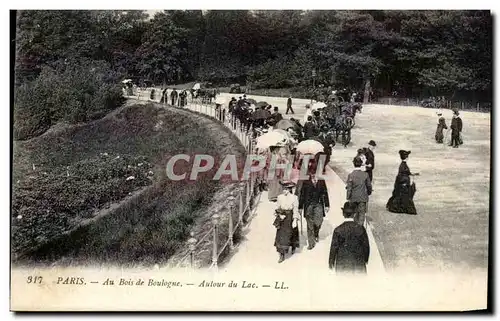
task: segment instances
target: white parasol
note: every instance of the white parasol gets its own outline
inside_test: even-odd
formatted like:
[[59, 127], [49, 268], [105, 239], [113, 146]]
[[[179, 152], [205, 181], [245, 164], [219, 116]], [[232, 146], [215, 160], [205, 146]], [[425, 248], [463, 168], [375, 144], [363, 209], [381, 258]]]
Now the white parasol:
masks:
[[199, 90], [201, 87], [200, 83], [195, 83], [192, 88], [192, 89], [197, 90]]
[[271, 131], [269, 132], [264, 134], [258, 137], [257, 140], [256, 146], [257, 148], [262, 149], [268, 148], [272, 146], [283, 146], [288, 143], [289, 140], [288, 135], [286, 135], [280, 132], [276, 131]]
[[318, 102], [314, 103], [311, 107], [311, 111], [312, 109], [313, 111], [321, 109], [326, 107], [327, 105], [323, 102]]
[[133, 81], [130, 79], [126, 79], [121, 82], [123, 83], [125, 83], [123, 84], [128, 83]]
[[324, 146], [319, 142], [315, 140], [306, 140], [299, 143], [296, 148], [297, 151], [303, 154], [311, 154], [315, 155], [316, 154], [324, 151]]

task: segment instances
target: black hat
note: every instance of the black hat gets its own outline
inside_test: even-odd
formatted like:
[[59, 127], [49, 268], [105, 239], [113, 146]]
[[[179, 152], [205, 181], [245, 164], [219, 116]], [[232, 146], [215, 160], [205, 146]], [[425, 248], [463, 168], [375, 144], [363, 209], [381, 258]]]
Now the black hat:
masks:
[[361, 148], [357, 150], [357, 153], [360, 154], [364, 154], [364, 150]]
[[354, 214], [355, 212], [354, 207], [353, 209], [353, 204], [349, 202], [345, 202], [342, 208], [343, 213], [348, 214]]
[[410, 153], [411, 155], [411, 151], [401, 150], [399, 150], [399, 154], [401, 158], [406, 158]]
[[374, 140], [370, 140], [368, 144], [372, 146], [377, 146]]
[[274, 111], [278, 111], [279, 110], [278, 107], [274, 107]]

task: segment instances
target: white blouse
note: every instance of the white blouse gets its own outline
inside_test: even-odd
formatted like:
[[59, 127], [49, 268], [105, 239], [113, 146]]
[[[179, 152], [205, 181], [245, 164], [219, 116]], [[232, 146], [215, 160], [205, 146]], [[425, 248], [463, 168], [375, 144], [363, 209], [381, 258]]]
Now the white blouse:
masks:
[[277, 201], [278, 209], [287, 210], [292, 210], [293, 212], [293, 218], [299, 219], [298, 202], [298, 198], [295, 194], [290, 193], [287, 195], [281, 194], [277, 197]]

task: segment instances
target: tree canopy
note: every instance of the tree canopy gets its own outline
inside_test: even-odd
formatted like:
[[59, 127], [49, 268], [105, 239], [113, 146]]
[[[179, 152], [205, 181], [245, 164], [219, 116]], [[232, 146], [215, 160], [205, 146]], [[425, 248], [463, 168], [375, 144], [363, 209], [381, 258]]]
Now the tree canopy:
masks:
[[490, 11], [373, 11], [320, 11], [198, 10], [170, 11], [157, 12], [150, 20], [144, 11], [20, 11], [17, 18], [16, 57], [16, 83], [20, 83], [38, 77], [45, 65], [51, 66], [58, 61], [68, 59], [91, 59], [106, 61], [114, 71], [124, 76], [146, 79], [162, 84], [192, 81], [209, 81], [221, 85], [237, 82], [251, 82], [253, 87], [312, 87], [311, 69], [316, 69], [316, 84], [347, 87], [360, 90], [369, 79], [373, 89], [385, 94], [395, 91], [411, 96], [468, 94], [491, 99], [492, 83], [492, 19]]

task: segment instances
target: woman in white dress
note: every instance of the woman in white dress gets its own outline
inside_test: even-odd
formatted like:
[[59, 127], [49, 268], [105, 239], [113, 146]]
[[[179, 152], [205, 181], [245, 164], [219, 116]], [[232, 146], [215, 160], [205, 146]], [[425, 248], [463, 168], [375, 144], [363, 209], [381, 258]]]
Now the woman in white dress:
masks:
[[298, 221], [300, 217], [298, 207], [298, 197], [292, 193], [293, 187], [296, 185], [292, 182], [288, 181], [282, 183], [283, 189], [283, 193], [278, 196], [277, 201], [277, 208], [275, 212], [276, 217], [273, 225], [277, 228], [274, 246], [275, 246], [279, 254], [279, 259], [278, 264], [284, 261], [290, 247], [292, 255], [299, 246]]

